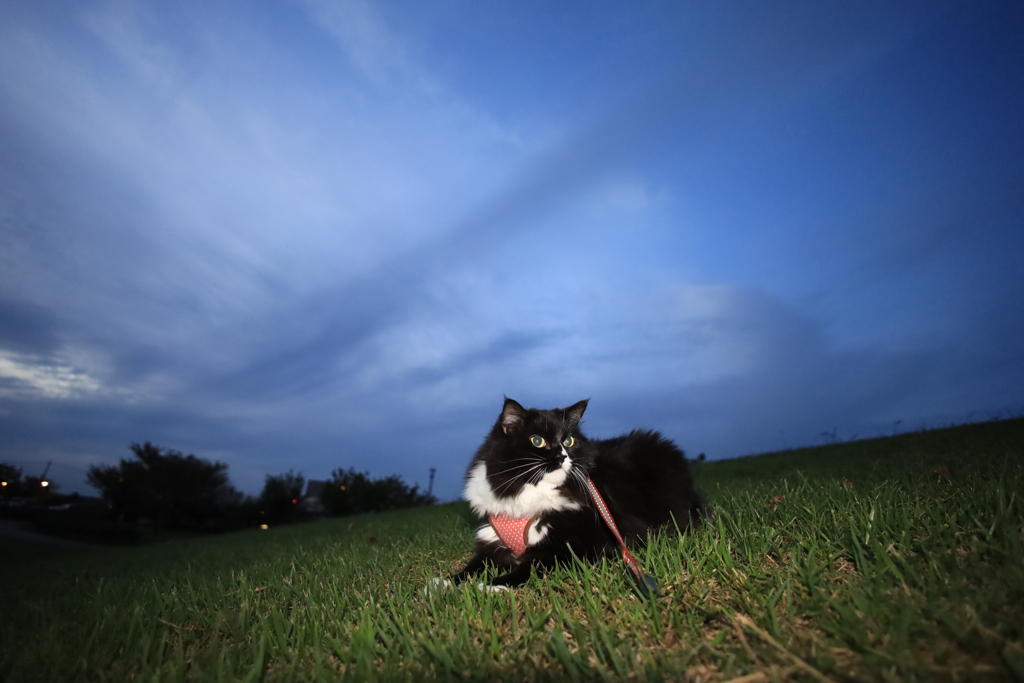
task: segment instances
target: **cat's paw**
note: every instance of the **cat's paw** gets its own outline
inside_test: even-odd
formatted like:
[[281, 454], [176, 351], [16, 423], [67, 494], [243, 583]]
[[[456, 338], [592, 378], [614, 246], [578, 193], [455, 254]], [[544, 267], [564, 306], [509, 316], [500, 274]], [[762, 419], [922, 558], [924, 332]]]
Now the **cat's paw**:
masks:
[[507, 586], [495, 585], [488, 585], [481, 582], [477, 584], [478, 590], [482, 592], [501, 592], [509, 590]]
[[427, 583], [423, 590], [423, 595], [426, 596], [439, 593], [451, 584], [451, 580], [438, 578], [435, 577]]

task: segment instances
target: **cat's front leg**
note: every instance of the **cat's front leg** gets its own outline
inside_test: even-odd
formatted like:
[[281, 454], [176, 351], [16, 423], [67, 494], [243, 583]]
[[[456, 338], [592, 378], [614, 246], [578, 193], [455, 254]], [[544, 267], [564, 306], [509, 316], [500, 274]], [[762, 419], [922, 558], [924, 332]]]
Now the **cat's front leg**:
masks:
[[571, 562], [571, 555], [567, 546], [560, 551], [545, 542], [528, 548], [522, 555], [515, 556], [508, 552], [511, 559], [507, 572], [496, 577], [489, 584], [494, 586], [516, 587], [528, 581], [531, 576], [532, 569], [536, 567], [538, 574], [554, 567], [556, 561], [563, 562]]
[[489, 582], [491, 586], [512, 588], [519, 586], [528, 581], [531, 575], [532, 563], [528, 561], [518, 564], [509, 571], [496, 577]]
[[461, 571], [451, 577], [451, 581], [456, 584], [460, 583], [481, 572], [489, 561], [500, 571], [506, 571], [515, 565], [514, 555], [504, 547], [489, 543], [478, 546], [478, 552], [473, 556]]
[[600, 557], [605, 547], [602, 536], [575, 538], [573, 543], [558, 543], [544, 542], [530, 547], [521, 555], [517, 557], [509, 554], [511, 560], [509, 570], [490, 581], [490, 585], [513, 587], [521, 585], [530, 579], [532, 569], [536, 567], [538, 574], [551, 570], [556, 564], [571, 565], [576, 557]]
[[451, 576], [452, 583], [458, 584], [481, 572], [486, 564], [487, 556], [483, 551], [478, 551], [468, 562], [464, 568], [459, 572]]

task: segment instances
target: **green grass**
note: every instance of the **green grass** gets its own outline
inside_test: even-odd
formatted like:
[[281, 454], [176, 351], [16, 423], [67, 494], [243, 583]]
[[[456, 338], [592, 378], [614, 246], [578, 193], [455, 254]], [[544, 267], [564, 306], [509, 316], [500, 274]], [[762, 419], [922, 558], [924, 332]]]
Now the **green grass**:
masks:
[[464, 503], [128, 548], [76, 552], [1, 541], [0, 680], [232, 680], [655, 680], [718, 681], [755, 673], [753, 680], [1021, 680], [1024, 676], [1024, 420], [1017, 419], [700, 465], [698, 479], [717, 511], [712, 525], [692, 535], [659, 534], [638, 555], [664, 589], [655, 603], [638, 599], [620, 562], [563, 567], [510, 593], [484, 594], [468, 586], [425, 598], [420, 591], [429, 578], [456, 570], [472, 552], [473, 521]]

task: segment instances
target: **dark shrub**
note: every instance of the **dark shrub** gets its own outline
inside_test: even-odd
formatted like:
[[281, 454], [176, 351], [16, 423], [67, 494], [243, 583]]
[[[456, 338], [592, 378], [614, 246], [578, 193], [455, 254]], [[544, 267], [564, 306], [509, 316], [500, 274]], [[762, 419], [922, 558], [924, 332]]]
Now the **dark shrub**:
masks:
[[332, 474], [332, 478], [324, 487], [321, 493], [321, 500], [328, 514], [338, 516], [436, 504], [436, 500], [433, 496], [418, 492], [418, 486], [408, 487], [399, 476], [393, 475], [382, 479], [372, 480], [367, 473], [360, 473], [351, 468], [347, 470], [338, 469]]

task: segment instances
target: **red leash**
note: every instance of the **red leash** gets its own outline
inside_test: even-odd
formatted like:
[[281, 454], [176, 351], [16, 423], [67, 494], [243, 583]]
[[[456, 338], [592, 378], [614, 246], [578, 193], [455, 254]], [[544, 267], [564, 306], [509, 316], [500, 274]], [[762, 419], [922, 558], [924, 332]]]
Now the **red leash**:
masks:
[[657, 595], [658, 589], [657, 583], [654, 578], [643, 572], [639, 564], [630, 552], [606, 504], [592, 480], [588, 476], [587, 484], [595, 504], [601, 516], [621, 545], [623, 550], [623, 559], [634, 574], [644, 597], [652, 597]]

